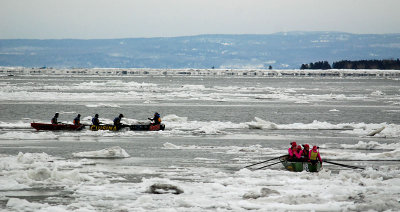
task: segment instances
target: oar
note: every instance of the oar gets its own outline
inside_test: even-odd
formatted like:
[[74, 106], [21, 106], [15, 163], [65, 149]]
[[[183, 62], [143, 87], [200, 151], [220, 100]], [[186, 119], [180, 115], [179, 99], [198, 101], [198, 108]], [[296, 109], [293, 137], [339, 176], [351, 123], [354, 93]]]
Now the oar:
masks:
[[288, 155], [283, 155], [275, 158], [273, 158], [263, 161], [253, 164], [243, 167], [246, 168], [251, 167], [259, 164], [264, 163], [269, 161], [278, 159], [282, 157], [286, 156]]
[[264, 166], [259, 168], [255, 169], [256, 170], [262, 169], [279, 163], [281, 162], [279, 160], [278, 162]]
[[395, 160], [397, 159], [382, 160], [376, 159], [378, 160], [358, 160], [348, 159], [350, 160], [344, 159], [329, 159], [329, 161], [362, 161], [377, 162], [385, 161], [392, 162], [398, 162], [400, 161], [399, 159]]
[[365, 169], [361, 167], [354, 166], [343, 164], [332, 162], [324, 160], [324, 162], [340, 166], [353, 169]]

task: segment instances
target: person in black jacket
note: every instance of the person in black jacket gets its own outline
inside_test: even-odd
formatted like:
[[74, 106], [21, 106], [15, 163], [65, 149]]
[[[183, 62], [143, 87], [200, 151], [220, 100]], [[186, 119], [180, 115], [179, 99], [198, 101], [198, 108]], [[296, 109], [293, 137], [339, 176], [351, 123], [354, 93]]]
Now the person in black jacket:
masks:
[[80, 125], [80, 119], [81, 115], [79, 113], [76, 118], [75, 116], [75, 120], [74, 118], [73, 123], [75, 125]]
[[100, 115], [96, 114], [95, 115], [92, 119], [92, 124], [97, 126], [100, 125], [99, 116]]
[[123, 114], [121, 114], [113, 120], [114, 124], [114, 126], [118, 126], [117, 127], [121, 126], [121, 119], [124, 117]]
[[51, 124], [59, 124], [58, 120], [57, 120], [59, 116], [59, 113], [55, 113], [54, 117], [51, 119]]

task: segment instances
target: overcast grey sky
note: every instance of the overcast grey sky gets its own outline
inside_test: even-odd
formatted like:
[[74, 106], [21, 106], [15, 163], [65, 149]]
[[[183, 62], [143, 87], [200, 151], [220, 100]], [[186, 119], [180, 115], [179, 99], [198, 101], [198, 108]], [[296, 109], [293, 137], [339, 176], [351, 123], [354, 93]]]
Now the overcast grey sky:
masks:
[[277, 32], [296, 31], [338, 31], [354, 33], [400, 33], [400, 0], [0, 0], [0, 39], [17, 38], [49, 39], [74, 38], [86, 39], [99, 38], [161, 37], [207, 34], [268, 34]]

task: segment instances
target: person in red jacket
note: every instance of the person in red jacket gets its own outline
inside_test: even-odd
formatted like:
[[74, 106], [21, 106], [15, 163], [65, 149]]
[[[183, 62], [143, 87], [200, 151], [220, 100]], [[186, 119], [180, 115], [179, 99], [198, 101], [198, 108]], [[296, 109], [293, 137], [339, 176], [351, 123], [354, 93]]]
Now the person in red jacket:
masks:
[[309, 154], [309, 158], [312, 164], [316, 164], [319, 161], [321, 164], [322, 166], [322, 161], [321, 157], [319, 153], [319, 148], [317, 146], [313, 146], [313, 149], [311, 150]]

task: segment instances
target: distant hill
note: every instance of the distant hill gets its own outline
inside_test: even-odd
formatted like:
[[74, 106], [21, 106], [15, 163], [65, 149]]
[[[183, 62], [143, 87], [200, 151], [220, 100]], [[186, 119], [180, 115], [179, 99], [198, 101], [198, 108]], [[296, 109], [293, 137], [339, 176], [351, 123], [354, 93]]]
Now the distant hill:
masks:
[[337, 32], [290, 32], [262, 35], [205, 35], [178, 37], [152, 38], [102, 39], [85, 40], [73, 39], [49, 40], [7, 39], [0, 39], [0, 66], [48, 67], [63, 68], [77, 67], [82, 68], [91, 68], [95, 67], [106, 68], [114, 67], [121, 68], [255, 68], [267, 68], [271, 65], [275, 69], [298, 69], [302, 64], [317, 61], [363, 60], [380, 59], [391, 59], [400, 57], [400, 34], [353, 34]]

